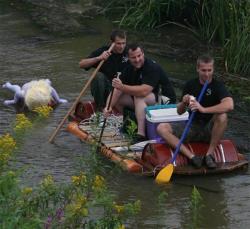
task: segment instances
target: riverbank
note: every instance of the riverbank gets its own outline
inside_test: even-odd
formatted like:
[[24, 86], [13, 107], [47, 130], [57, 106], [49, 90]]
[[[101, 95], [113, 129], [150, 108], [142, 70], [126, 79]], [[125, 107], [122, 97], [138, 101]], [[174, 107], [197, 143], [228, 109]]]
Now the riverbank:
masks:
[[46, 32], [61, 36], [74, 36], [78, 34], [85, 33], [87, 34], [96, 32], [94, 28], [89, 27], [86, 21], [94, 17], [98, 14], [99, 7], [93, 4], [93, 1], [89, 0], [84, 0], [76, 4], [70, 2], [74, 1], [49, 0], [45, 0], [41, 1], [37, 0], [20, 0], [22, 1], [15, 0], [10, 1], [3, 1], [2, 5], [3, 4], [7, 5], [27, 15], [32, 21], [36, 25]]
[[[22, 1], [15, 0], [9, 1], [5, 0], [2, 4], [6, 4], [15, 9], [30, 17], [31, 21], [38, 26], [44, 31], [48, 33], [53, 33], [54, 35], [67, 36], [76, 36], [80, 34], [99, 33], [98, 29], [91, 25], [91, 21], [95, 20], [95, 18], [101, 15], [103, 16], [105, 10], [102, 6], [96, 5], [94, 0], [69, 1], [65, 0], [64, 1], [56, 0], [46, 0], [42, 1], [36, 0], [20, 0]], [[168, 26], [167, 28], [151, 31], [137, 33], [134, 29], [129, 31], [132, 39], [139, 40], [143, 42], [148, 52], [161, 56], [180, 60], [195, 59], [197, 55], [197, 51], [201, 50], [202, 51], [207, 49], [188, 32], [175, 26]], [[147, 40], [144, 39], [146, 35]]]

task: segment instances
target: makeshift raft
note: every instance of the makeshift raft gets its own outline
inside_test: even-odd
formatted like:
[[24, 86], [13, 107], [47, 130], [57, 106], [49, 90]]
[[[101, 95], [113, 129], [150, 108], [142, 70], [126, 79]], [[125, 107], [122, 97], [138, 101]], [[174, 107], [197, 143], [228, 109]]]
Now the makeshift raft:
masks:
[[[108, 118], [107, 123], [111, 122], [111, 127], [107, 124], [103, 134], [100, 150], [101, 154], [127, 171], [133, 173], [151, 176], [155, 176], [161, 169], [169, 163], [173, 155], [172, 149], [165, 144], [155, 143], [152, 139], [151, 143], [145, 142], [131, 146], [128, 138], [119, 131], [122, 123], [122, 115], [114, 115]], [[199, 175], [210, 174], [227, 173], [236, 170], [248, 168], [248, 162], [243, 154], [240, 154], [231, 140], [221, 140], [214, 153], [215, 160], [218, 165], [216, 169], [207, 169], [205, 166], [199, 169], [197, 169], [191, 166], [187, 158], [179, 153], [174, 164], [175, 167], [174, 174], [179, 175]], [[102, 117], [95, 115], [95, 105], [91, 102], [79, 103], [76, 108], [67, 127], [68, 131], [83, 141], [91, 144], [98, 141], [102, 125]], [[191, 143], [186, 145], [195, 155], [204, 156], [208, 148], [208, 143]]]

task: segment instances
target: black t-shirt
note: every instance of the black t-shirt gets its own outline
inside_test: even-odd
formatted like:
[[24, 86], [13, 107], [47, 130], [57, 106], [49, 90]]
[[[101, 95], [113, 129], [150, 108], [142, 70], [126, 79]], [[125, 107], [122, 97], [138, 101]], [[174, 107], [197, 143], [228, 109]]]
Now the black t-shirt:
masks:
[[159, 86], [161, 86], [162, 90], [162, 95], [164, 95], [170, 98], [170, 103], [175, 103], [176, 97], [175, 92], [168, 78], [168, 77], [162, 68], [155, 62], [149, 59], [145, 58], [144, 65], [139, 69], [135, 69], [130, 63], [124, 70], [120, 78], [124, 84], [131, 85], [139, 85], [146, 84], [153, 87], [153, 91], [151, 91], [155, 94], [158, 94], [159, 90]]
[[[99, 71], [103, 73], [109, 80], [112, 80], [118, 72], [122, 72], [123, 69], [127, 66], [128, 60], [127, 54], [127, 50], [126, 48], [122, 54], [117, 54], [112, 52], [112, 55], [104, 62]], [[109, 49], [109, 46], [104, 46], [92, 52], [87, 58], [91, 58], [96, 57], [100, 55], [105, 51]], [[92, 66], [93, 67], [97, 68], [96, 67], [98, 66], [99, 62]], [[89, 67], [90, 68], [85, 68], [85, 70], [89, 70], [91, 68]]]
[[[231, 95], [226, 88], [222, 82], [215, 80], [217, 79], [212, 79], [211, 83], [209, 83], [207, 88], [200, 103], [203, 107], [208, 107], [216, 105], [220, 103], [223, 98], [227, 97], [231, 97]], [[182, 97], [187, 94], [193, 95], [197, 100], [203, 86], [202, 83], [201, 85], [198, 77], [187, 82], [184, 87]], [[201, 113], [197, 111], [194, 117], [195, 120], [207, 122], [212, 118], [213, 114], [207, 114]]]

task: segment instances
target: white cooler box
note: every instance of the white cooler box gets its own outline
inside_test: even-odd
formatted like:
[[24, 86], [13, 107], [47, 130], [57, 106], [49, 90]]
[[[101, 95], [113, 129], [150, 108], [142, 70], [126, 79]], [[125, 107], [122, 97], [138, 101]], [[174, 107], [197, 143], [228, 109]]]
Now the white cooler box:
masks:
[[180, 116], [177, 112], [176, 104], [171, 104], [169, 105], [162, 105], [148, 106], [146, 109], [146, 123], [147, 135], [148, 139], [154, 139], [160, 141], [160, 137], [157, 133], [156, 129], [159, 123], [184, 122], [188, 119], [189, 115], [187, 111], [181, 115]]

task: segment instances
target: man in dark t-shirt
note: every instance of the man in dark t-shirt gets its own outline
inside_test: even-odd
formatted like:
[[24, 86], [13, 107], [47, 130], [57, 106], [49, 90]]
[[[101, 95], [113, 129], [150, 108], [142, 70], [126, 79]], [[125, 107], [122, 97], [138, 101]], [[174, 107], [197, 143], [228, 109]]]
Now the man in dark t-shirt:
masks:
[[98, 110], [102, 110], [105, 106], [106, 100], [110, 92], [112, 87], [111, 83], [112, 79], [116, 76], [117, 72], [121, 72], [126, 66], [128, 61], [127, 55], [126, 44], [126, 35], [124, 31], [118, 30], [114, 30], [111, 34], [111, 42], [115, 44], [112, 51], [108, 53], [109, 46], [105, 46], [101, 47], [94, 51], [86, 58], [81, 60], [79, 64], [81, 69], [82, 68], [88, 71], [91, 67], [95, 68], [99, 65], [100, 61], [105, 60], [100, 69], [97, 75], [94, 79], [91, 84], [91, 93], [93, 96]]
[[[177, 110], [179, 114], [184, 113], [188, 107], [192, 111], [196, 111], [190, 131], [188, 132], [187, 141], [209, 141], [209, 147], [205, 157], [205, 162], [208, 168], [212, 169], [217, 167], [213, 154], [215, 149], [223, 135], [227, 125], [227, 112], [233, 110], [234, 106], [233, 100], [230, 94], [222, 83], [213, 78], [214, 66], [214, 59], [208, 55], [205, 55], [198, 58], [197, 65], [198, 78], [188, 81], [184, 87], [181, 101], [177, 106]], [[168, 123], [163, 123], [158, 126], [157, 131], [166, 141], [171, 147], [175, 148], [179, 141], [179, 139], [175, 136], [181, 135]], [[192, 152], [183, 145], [181, 145], [180, 152], [188, 157], [193, 165], [198, 168], [202, 166], [202, 158], [194, 155]], [[200, 103], [194, 99], [198, 96], [206, 80], [209, 82], [208, 86]]]
[[170, 97], [170, 102], [174, 103], [176, 98], [175, 93], [169, 81], [167, 76], [163, 70], [158, 64], [153, 61], [149, 59], [144, 57], [144, 53], [142, 48], [137, 44], [131, 44], [128, 48], [129, 65], [123, 70], [120, 78], [114, 78], [111, 85], [115, 88], [111, 103], [111, 108], [107, 111], [108, 103], [106, 103], [106, 107], [104, 112], [111, 112], [114, 106], [118, 111], [122, 112], [124, 107], [135, 109], [135, 115], [137, 120], [138, 128], [137, 135], [134, 141], [135, 142], [146, 140], [145, 133], [145, 107], [148, 105], [152, 105], [156, 103], [158, 96], [159, 87], [161, 84], [162, 90], [169, 99]]
[[158, 95], [160, 87], [162, 95], [168, 97], [170, 103], [175, 103], [176, 101], [176, 95], [174, 90], [170, 82], [168, 77], [160, 65], [159, 65], [154, 61], [150, 59], [146, 58], [144, 58], [144, 63], [142, 67], [135, 70], [135, 69], [131, 63], [130, 63], [128, 67], [124, 69], [120, 78], [122, 82], [122, 83], [133, 86], [138, 85], [146, 84], [152, 87], [152, 92], [155, 96], [155, 100], [157, 101], [158, 99]]

